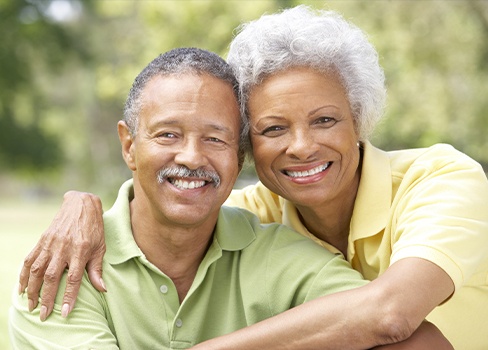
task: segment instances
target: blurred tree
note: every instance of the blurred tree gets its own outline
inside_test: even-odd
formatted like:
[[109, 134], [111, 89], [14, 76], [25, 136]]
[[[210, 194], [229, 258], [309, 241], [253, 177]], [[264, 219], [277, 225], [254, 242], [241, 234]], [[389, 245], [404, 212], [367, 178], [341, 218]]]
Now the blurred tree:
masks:
[[0, 80], [0, 165], [3, 170], [9, 169], [14, 171], [35, 170], [58, 167], [62, 164], [62, 147], [57, 136], [43, 126], [43, 112], [46, 107], [45, 92], [37, 82], [39, 68], [46, 69], [51, 72], [56, 73], [67, 59], [76, 57], [86, 61], [90, 56], [83, 46], [77, 45], [78, 41], [50, 17], [53, 1], [19, 1], [0, 0], [0, 31], [2, 35], [2, 45], [0, 45], [0, 65], [2, 72]]
[[[304, 3], [318, 9], [335, 9], [368, 33], [379, 53], [386, 75], [389, 93], [386, 117], [373, 137], [374, 144], [386, 149], [426, 146], [438, 142], [448, 142], [484, 164], [488, 170], [488, 137], [487, 99], [488, 63], [488, 1], [373, 1], [219, 0], [155, 1], [100, 0], [95, 1], [67, 0], [0, 0], [0, 29], [2, 36], [0, 53], [0, 168], [13, 174], [26, 170], [42, 170], [58, 166], [56, 185], [62, 189], [76, 188], [112, 196], [115, 186], [130, 175], [121, 158], [115, 124], [121, 118], [124, 101], [134, 77], [157, 54], [178, 46], [197, 46], [214, 51], [225, 57], [235, 29], [239, 24], [280, 9]], [[53, 178], [44, 174], [47, 183]]]
[[387, 79], [389, 98], [385, 121], [380, 125], [374, 142], [383, 148], [392, 149], [415, 147], [423, 147], [439, 142], [449, 143], [478, 160], [488, 169], [488, 138], [486, 134], [488, 130], [487, 70], [483, 68], [487, 65], [485, 54], [488, 50], [488, 33], [486, 29], [486, 18], [488, 7], [488, 2], [476, 1], [432, 1], [427, 3], [412, 1], [399, 1], [390, 3], [388, 12], [376, 17], [372, 24], [376, 42], [381, 56]]

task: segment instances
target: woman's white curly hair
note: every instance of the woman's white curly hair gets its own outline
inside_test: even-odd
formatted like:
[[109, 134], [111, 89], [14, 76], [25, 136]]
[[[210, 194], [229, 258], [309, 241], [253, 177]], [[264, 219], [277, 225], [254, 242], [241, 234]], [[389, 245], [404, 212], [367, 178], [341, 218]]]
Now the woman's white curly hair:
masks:
[[[324, 73], [333, 73], [338, 75], [346, 91], [360, 141], [367, 140], [383, 114], [386, 97], [384, 73], [378, 62], [378, 54], [361, 29], [343, 19], [341, 15], [331, 11], [315, 11], [304, 5], [301, 5], [272, 15], [264, 15], [259, 19], [242, 25], [237, 29], [238, 33], [231, 43], [227, 61], [233, 68], [239, 83], [241, 102], [241, 112], [247, 116], [246, 105], [252, 88], [261, 83], [266, 76], [292, 67], [301, 66], [310, 67]], [[244, 118], [247, 122], [247, 131], [249, 127], [249, 118]]]

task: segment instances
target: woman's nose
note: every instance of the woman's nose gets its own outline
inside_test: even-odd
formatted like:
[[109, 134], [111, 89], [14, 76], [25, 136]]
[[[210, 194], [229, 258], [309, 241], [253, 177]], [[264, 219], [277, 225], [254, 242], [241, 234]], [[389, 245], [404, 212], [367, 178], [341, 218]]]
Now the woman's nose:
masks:
[[314, 155], [319, 149], [319, 145], [315, 141], [312, 135], [305, 131], [298, 131], [292, 133], [290, 138], [290, 142], [287, 148], [286, 154], [290, 156], [305, 160]]

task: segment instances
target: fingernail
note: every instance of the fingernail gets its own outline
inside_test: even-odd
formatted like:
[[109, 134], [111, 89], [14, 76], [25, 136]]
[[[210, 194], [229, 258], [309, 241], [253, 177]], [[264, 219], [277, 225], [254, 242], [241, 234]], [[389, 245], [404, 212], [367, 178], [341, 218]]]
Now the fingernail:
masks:
[[47, 307], [44, 305], [42, 305], [40, 309], [40, 319], [43, 323], [47, 318]]
[[70, 311], [70, 307], [68, 303], [64, 303], [66, 304], [63, 304], [61, 312], [61, 316], [64, 318], [66, 318], [68, 315]]
[[100, 283], [105, 291], [106, 293], [107, 289], [104, 282], [102, 278], [100, 278]]
[[34, 301], [32, 299], [28, 299], [28, 304], [29, 312], [32, 312], [34, 308]]
[[22, 285], [20, 282], [18, 288], [18, 293], [19, 295], [23, 293], [24, 291], [22, 287]]

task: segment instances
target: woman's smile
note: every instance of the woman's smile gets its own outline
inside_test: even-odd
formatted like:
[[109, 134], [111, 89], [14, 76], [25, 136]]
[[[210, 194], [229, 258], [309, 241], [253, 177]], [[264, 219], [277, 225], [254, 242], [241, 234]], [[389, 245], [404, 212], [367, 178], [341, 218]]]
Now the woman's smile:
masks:
[[318, 166], [304, 166], [287, 168], [281, 171], [283, 174], [289, 178], [289, 180], [296, 184], [303, 184], [301, 185], [313, 184], [320, 181], [327, 176], [327, 170], [332, 164], [332, 162], [327, 162]]

